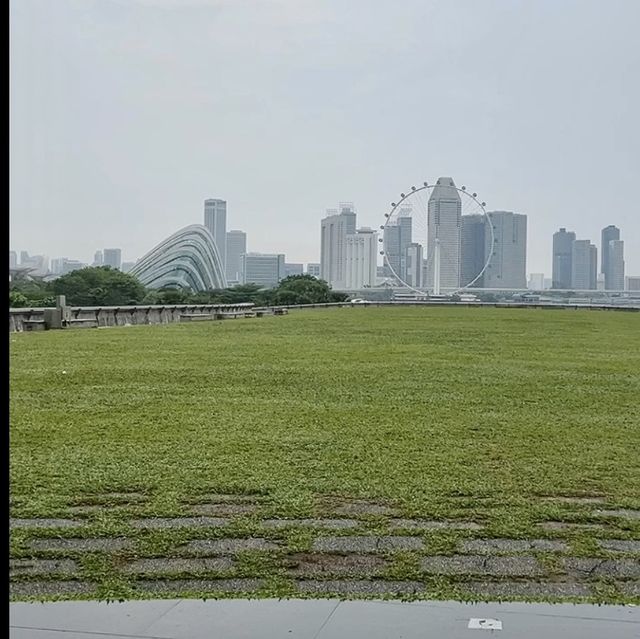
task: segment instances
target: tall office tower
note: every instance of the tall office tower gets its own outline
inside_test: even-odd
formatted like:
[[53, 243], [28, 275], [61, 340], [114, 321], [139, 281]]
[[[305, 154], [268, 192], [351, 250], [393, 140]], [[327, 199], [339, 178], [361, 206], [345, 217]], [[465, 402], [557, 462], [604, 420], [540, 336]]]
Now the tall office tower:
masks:
[[105, 248], [103, 251], [103, 264], [112, 268], [117, 269], [121, 269], [121, 249], [117, 248]]
[[393, 223], [385, 225], [383, 236], [383, 244], [385, 256], [384, 264], [387, 267], [386, 272], [387, 277], [396, 277], [402, 281], [406, 281], [406, 261], [407, 249], [412, 242], [412, 220], [409, 209], [406, 213], [402, 212]]
[[285, 263], [284, 268], [285, 273], [285, 277], [288, 277], [298, 275], [303, 275], [304, 265], [301, 263]]
[[320, 274], [321, 270], [320, 267], [320, 263], [308, 263], [306, 272], [307, 274], [317, 278], [320, 278]]
[[608, 246], [607, 271], [605, 271], [605, 290], [622, 291], [624, 287], [624, 241], [620, 240], [610, 240]]
[[[452, 178], [448, 177], [441, 177], [437, 181], [428, 201], [427, 230], [428, 239], [427, 258], [428, 263], [426, 287], [432, 290], [436, 288], [435, 283], [436, 259], [439, 252], [439, 286], [445, 289], [457, 289], [460, 284], [461, 216], [461, 200]], [[440, 250], [436, 252], [436, 239]]]
[[340, 213], [335, 210], [326, 210], [329, 215], [321, 220], [321, 278], [334, 288], [344, 288], [346, 284], [346, 236], [356, 234], [356, 216], [352, 203], [342, 203]]
[[596, 290], [597, 286], [597, 248], [588, 240], [575, 240], [572, 244], [572, 269], [571, 288], [575, 290]]
[[575, 232], [569, 232], [563, 227], [553, 235], [552, 289], [572, 289], [572, 246], [576, 238]]
[[423, 284], [423, 265], [424, 261], [423, 256], [423, 248], [421, 244], [417, 243], [411, 243], [406, 249], [406, 284], [415, 288], [420, 288]]
[[487, 269], [483, 277], [485, 288], [502, 288], [525, 289], [527, 284], [526, 275], [526, 260], [527, 220], [526, 215], [503, 211], [487, 212], [488, 222], [493, 225], [494, 244], [491, 252], [491, 233], [488, 228], [485, 234], [485, 255], [491, 256]]
[[605, 275], [605, 289], [609, 290], [613, 290], [611, 284], [609, 270], [610, 272], [609, 263], [609, 246], [611, 241], [620, 239], [620, 229], [613, 225], [610, 225], [601, 230], [601, 263], [600, 272]]
[[278, 285], [279, 281], [285, 277], [285, 258], [284, 254], [270, 254], [248, 253], [243, 256], [243, 265], [244, 283], [256, 284], [265, 287], [272, 288]]
[[241, 283], [243, 281], [242, 272], [242, 266], [243, 262], [242, 257], [246, 252], [246, 233], [239, 230], [231, 230], [226, 233], [226, 276], [227, 280], [230, 285]]
[[103, 257], [103, 253], [101, 250], [97, 250], [94, 254], [93, 266], [102, 266], [104, 262]]
[[20, 265], [24, 265], [24, 263], [29, 261], [30, 257], [28, 252], [24, 250], [20, 252]]
[[346, 235], [346, 262], [345, 287], [349, 289], [357, 289], [375, 286], [376, 282], [378, 243], [378, 234], [370, 228], [364, 227], [357, 230], [355, 234]]
[[17, 266], [17, 253], [14, 251], [9, 251], [9, 268], [14, 270]]
[[124, 273], [128, 273], [135, 266], [136, 262], [134, 261], [123, 261], [121, 267], [122, 272]]
[[211, 233], [216, 244], [221, 261], [223, 269], [226, 269], [226, 231], [227, 201], [218, 199], [206, 199], [204, 202], [204, 225]]
[[486, 221], [484, 215], [463, 215], [461, 219], [462, 223], [461, 232], [461, 273], [460, 286], [466, 286], [473, 282], [472, 287], [483, 287], [483, 276], [477, 277], [482, 271], [486, 262], [485, 249], [485, 243]]

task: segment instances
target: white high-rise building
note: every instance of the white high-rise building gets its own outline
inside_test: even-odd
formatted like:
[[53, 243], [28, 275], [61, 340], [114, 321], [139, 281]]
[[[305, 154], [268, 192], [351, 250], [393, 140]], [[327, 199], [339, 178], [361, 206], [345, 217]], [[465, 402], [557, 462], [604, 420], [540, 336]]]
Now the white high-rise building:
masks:
[[607, 265], [608, 269], [605, 273], [605, 286], [607, 290], [620, 291], [624, 289], [624, 240], [609, 240], [608, 250]]
[[103, 263], [105, 266], [109, 266], [114, 269], [121, 269], [121, 249], [117, 248], [105, 248], [103, 251]]
[[493, 211], [487, 213], [489, 223], [493, 225], [493, 250], [491, 250], [491, 232], [489, 228], [485, 233], [485, 255], [490, 257], [488, 265], [483, 277], [483, 286], [487, 288], [506, 288], [523, 289], [527, 287], [526, 271], [527, 219], [525, 215], [504, 211]]
[[103, 264], [103, 253], [101, 250], [97, 250], [94, 254], [94, 259], [92, 265], [93, 266], [102, 266]]
[[329, 215], [321, 220], [321, 278], [327, 282], [332, 288], [346, 288], [346, 236], [356, 234], [356, 216], [352, 203], [340, 203], [341, 210], [328, 210]]
[[242, 269], [243, 265], [243, 256], [247, 251], [246, 233], [239, 230], [231, 230], [226, 233], [226, 276], [227, 280], [230, 285], [237, 284], [243, 281]]
[[357, 230], [355, 234], [346, 235], [346, 264], [345, 285], [346, 289], [357, 289], [375, 286], [376, 282], [377, 266], [378, 234], [370, 228], [364, 227]]
[[426, 287], [432, 290], [436, 288], [434, 280], [436, 271], [435, 257], [436, 253], [436, 239], [439, 243], [439, 283], [441, 289], [457, 289], [460, 284], [461, 250], [461, 222], [462, 213], [461, 198], [451, 177], [441, 177], [437, 181], [428, 201], [427, 232], [428, 237], [427, 258], [428, 263]]
[[14, 270], [17, 266], [17, 255], [16, 251], [9, 251], [9, 268]]
[[226, 245], [227, 235], [226, 231], [227, 201], [219, 199], [206, 199], [204, 202], [204, 225], [210, 232], [213, 237], [216, 244], [223, 268], [226, 269]]

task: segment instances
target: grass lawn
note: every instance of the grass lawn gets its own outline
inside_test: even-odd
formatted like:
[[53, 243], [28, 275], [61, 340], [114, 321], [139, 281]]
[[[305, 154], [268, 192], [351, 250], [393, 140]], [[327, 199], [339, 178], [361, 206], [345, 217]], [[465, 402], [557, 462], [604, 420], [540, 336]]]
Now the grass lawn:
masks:
[[[537, 527], [540, 521], [597, 524], [596, 508], [640, 510], [640, 317], [638, 313], [478, 308], [355, 308], [291, 312], [288, 316], [233, 321], [10, 334], [11, 412], [10, 464], [12, 516], [16, 518], [70, 517], [70, 506], [95, 503], [97, 495], [131, 492], [145, 496], [144, 502], [84, 512], [90, 536], [128, 535], [137, 541], [135, 556], [158, 556], [177, 541], [203, 536], [201, 531], [133, 531], [127, 526], [131, 516], [184, 516], [186, 505], [208, 494], [253, 494], [261, 502], [261, 517], [301, 518], [318, 516], [342, 499], [365, 498], [394, 509], [398, 517], [474, 521], [484, 526], [481, 538], [556, 538]], [[606, 519], [607, 529], [582, 527], [558, 534], [570, 542], [573, 556], [596, 556], [598, 537], [640, 540], [640, 519]], [[102, 593], [132, 597], [129, 579], [118, 572], [116, 563], [96, 555], [82, 555], [84, 570], [102, 584]], [[244, 557], [244, 573], [266, 577], [270, 593], [287, 593], [288, 583], [280, 570], [250, 553]], [[445, 530], [424, 533], [429, 554], [451, 554], [469, 531]], [[33, 557], [27, 543], [36, 535], [59, 536], [61, 530], [24, 530], [12, 534], [12, 557]], [[309, 551], [310, 532], [296, 529], [265, 535], [284, 539], [290, 551]], [[404, 578], [416, 575], [414, 557], [395, 554], [391, 573]], [[255, 536], [261, 526], [249, 514], [233, 521], [235, 533]], [[362, 518], [371, 531], [386, 530], [386, 520], [372, 512]], [[599, 586], [605, 600], [629, 599], [612, 594], [606, 578]], [[436, 582], [443, 596], [451, 594], [454, 581]], [[586, 499], [548, 499], [560, 497], [601, 498], [601, 507]], [[206, 534], [221, 537], [219, 529]]]

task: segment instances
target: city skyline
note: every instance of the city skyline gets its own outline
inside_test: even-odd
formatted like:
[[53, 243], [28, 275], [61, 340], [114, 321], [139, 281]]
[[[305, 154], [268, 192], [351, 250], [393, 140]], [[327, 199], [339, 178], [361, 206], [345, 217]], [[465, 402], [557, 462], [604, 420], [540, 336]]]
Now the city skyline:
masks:
[[[637, 277], [626, 270], [625, 241], [620, 239], [620, 229], [611, 224], [601, 230], [599, 248], [589, 240], [576, 239], [576, 234], [562, 227], [553, 234], [552, 263], [549, 271], [534, 272], [527, 265], [527, 216], [509, 211], [488, 211], [485, 216], [476, 214], [458, 215], [456, 206], [455, 216], [461, 217], [457, 227], [459, 284], [460, 288], [481, 269], [489, 249], [490, 237], [482, 228], [491, 220], [494, 227], [494, 252], [485, 272], [473, 286], [477, 288], [528, 288], [533, 277], [551, 282], [547, 288], [583, 290], [587, 279], [594, 289], [624, 290], [627, 277]], [[349, 288], [346, 281], [355, 282], [353, 276], [347, 277], [348, 239], [361, 232], [372, 232], [370, 227], [356, 228], [356, 214], [353, 202], [341, 202], [338, 209], [325, 209], [326, 216], [321, 219], [320, 254], [327, 250], [324, 278], [335, 288]], [[408, 245], [420, 247], [428, 255], [427, 246], [411, 243], [412, 209], [406, 209], [395, 221], [386, 225], [383, 234], [386, 259], [377, 254], [375, 265], [385, 271], [385, 278], [393, 277], [386, 260], [391, 262], [401, 280], [412, 286], [417, 275], [407, 276]], [[226, 199], [205, 199], [204, 226], [224, 244], [225, 258], [229, 247], [234, 245], [234, 269], [241, 262], [240, 271], [244, 268], [243, 254], [269, 256], [273, 254], [247, 249], [247, 233], [237, 230], [226, 231]], [[61, 275], [90, 264], [73, 258], [31, 254], [23, 249], [18, 262], [18, 252], [10, 249], [10, 269], [28, 264], [41, 271], [43, 262], [50, 274]], [[108, 265], [129, 272], [141, 258], [131, 261], [123, 260], [120, 248], [106, 248], [95, 251], [92, 265]], [[595, 253], [595, 279], [578, 269], [578, 275], [573, 271], [575, 242], [591, 245]], [[288, 260], [289, 270], [282, 268], [282, 273], [297, 274], [300, 266], [315, 265], [312, 261], [297, 263]], [[442, 192], [441, 179], [453, 186], [452, 178], [439, 178], [429, 202], [439, 199], [433, 195]], [[429, 287], [429, 266], [425, 259], [424, 272], [420, 272], [421, 287]], [[374, 244], [369, 245], [367, 263], [374, 264]], [[607, 275], [608, 249], [614, 256], [610, 268], [613, 274]], [[228, 278], [231, 283], [241, 283], [245, 281], [241, 273], [234, 271], [239, 278]], [[403, 222], [407, 222], [405, 235], [400, 235]], [[366, 287], [376, 279], [372, 276], [366, 278]], [[211, 207], [214, 202], [219, 209], [213, 216]], [[229, 265], [223, 260], [223, 268], [228, 272]], [[478, 240], [485, 245], [479, 251]], [[331, 255], [332, 250], [338, 250], [339, 254]], [[321, 267], [316, 276], [323, 276]], [[340, 222], [340, 226], [335, 228], [334, 222]]]
[[361, 224], [377, 228], [390, 202], [412, 184], [447, 174], [477, 191], [491, 209], [515, 210], [529, 216], [529, 271], [548, 273], [552, 258], [549, 237], [562, 225], [596, 242], [602, 227], [611, 223], [624, 230], [627, 273], [640, 273], [640, 216], [630, 191], [640, 171], [640, 86], [628, 80], [640, 63], [635, 27], [640, 20], [640, 2], [615, 2], [603, 12], [601, 4], [590, 0], [559, 5], [555, 2], [427, 3], [409, 0], [399, 13], [396, 4], [382, 0], [373, 11], [361, 0], [350, 3], [281, 0], [262, 3], [143, 1], [22, 0], [10, 4], [10, 246], [89, 262], [96, 246], [120, 246], [125, 261], [137, 257], [181, 227], [199, 219], [203, 199], [211, 194], [227, 199], [234, 226], [248, 233], [251, 249], [284, 254], [294, 262], [318, 261], [317, 220], [328, 203], [345, 198], [357, 202]]

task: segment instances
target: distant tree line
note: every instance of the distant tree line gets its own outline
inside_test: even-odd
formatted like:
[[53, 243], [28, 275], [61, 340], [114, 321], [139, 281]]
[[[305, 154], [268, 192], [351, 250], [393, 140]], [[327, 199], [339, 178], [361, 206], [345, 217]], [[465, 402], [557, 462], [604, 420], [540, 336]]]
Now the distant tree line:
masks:
[[226, 304], [251, 302], [258, 306], [310, 304], [347, 301], [348, 295], [332, 290], [326, 282], [309, 275], [296, 275], [285, 278], [274, 288], [266, 289], [254, 284], [237, 285], [229, 288], [198, 292], [182, 289], [147, 289], [134, 276], [106, 266], [78, 269], [51, 281], [45, 281], [41, 278], [18, 275], [10, 281], [9, 302], [10, 308], [29, 307], [55, 307], [55, 295], [65, 295], [67, 304], [73, 306], [164, 305], [185, 304]]

